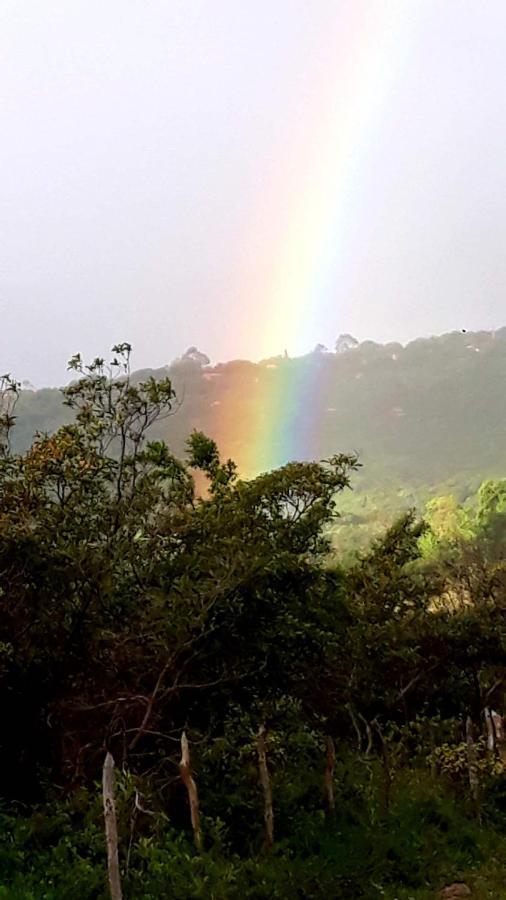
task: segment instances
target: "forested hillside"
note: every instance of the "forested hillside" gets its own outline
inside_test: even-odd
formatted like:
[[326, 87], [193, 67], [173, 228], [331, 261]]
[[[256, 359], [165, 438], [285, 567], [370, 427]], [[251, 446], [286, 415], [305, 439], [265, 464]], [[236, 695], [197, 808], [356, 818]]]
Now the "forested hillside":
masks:
[[[154, 427], [154, 436], [166, 439], [175, 453], [182, 453], [187, 434], [197, 428], [215, 439], [223, 455], [234, 458], [241, 474], [254, 475], [294, 459], [323, 459], [335, 452], [335, 447], [357, 453], [363, 466], [356, 480], [355, 491], [345, 502], [343, 524], [354, 523], [353, 542], [391, 521], [399, 511], [413, 505], [421, 508], [434, 495], [453, 493], [460, 503], [473, 496], [484, 477], [501, 477], [506, 468], [506, 328], [493, 332], [455, 332], [407, 344], [377, 344], [369, 340], [359, 344], [347, 335], [339, 338], [333, 353], [320, 346], [307, 356], [293, 359], [282, 356], [256, 364], [241, 360], [210, 366], [207, 356], [193, 348], [165, 369], [138, 371], [133, 379], [171, 377], [179, 401], [170, 420]], [[57, 390], [22, 391], [12, 447], [26, 450], [37, 430], [51, 432], [70, 417]], [[272, 397], [279, 398], [273, 414]], [[287, 432], [295, 436], [287, 442]]]

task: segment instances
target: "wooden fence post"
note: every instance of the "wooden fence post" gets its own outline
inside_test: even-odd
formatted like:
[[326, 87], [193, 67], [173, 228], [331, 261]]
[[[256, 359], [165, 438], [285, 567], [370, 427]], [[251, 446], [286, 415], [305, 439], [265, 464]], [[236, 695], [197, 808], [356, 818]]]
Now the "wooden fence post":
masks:
[[107, 853], [108, 876], [111, 900], [122, 900], [122, 895], [118, 851], [118, 839], [115, 800], [115, 788], [114, 759], [109, 751], [106, 755], [103, 767], [103, 801], [105, 830]]
[[498, 756], [502, 764], [506, 766], [506, 744], [505, 721], [501, 715], [493, 711], [492, 712], [492, 716], [497, 744]]
[[496, 731], [495, 724], [492, 711], [488, 707], [484, 707], [484, 714], [487, 736], [487, 750], [490, 756], [494, 758], [498, 755], [498, 751]]
[[262, 787], [264, 800], [264, 814], [266, 841], [266, 845], [268, 849], [272, 848], [274, 841], [274, 821], [272, 791], [269, 772], [267, 764], [267, 730], [262, 723], [257, 736], [257, 750], [260, 782]]
[[188, 792], [191, 820], [195, 845], [200, 854], [202, 851], [202, 835], [200, 818], [199, 801], [197, 787], [191, 773], [189, 743], [185, 732], [183, 731], [181, 738], [181, 759], [179, 765], [181, 778]]
[[466, 724], [466, 734], [467, 762], [470, 790], [477, 818], [480, 819], [480, 787], [478, 765], [476, 750], [473, 735], [473, 729], [471, 717], [467, 715]]

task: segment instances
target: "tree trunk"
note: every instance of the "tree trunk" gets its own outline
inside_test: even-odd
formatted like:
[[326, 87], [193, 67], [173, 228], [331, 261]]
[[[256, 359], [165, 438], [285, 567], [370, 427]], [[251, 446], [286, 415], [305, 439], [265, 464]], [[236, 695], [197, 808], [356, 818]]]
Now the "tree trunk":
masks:
[[324, 777], [324, 789], [327, 812], [328, 816], [332, 816], [335, 810], [335, 805], [333, 779], [335, 764], [335, 747], [334, 742], [331, 736], [327, 734], [326, 739], [326, 765]]
[[274, 817], [273, 810], [272, 791], [266, 753], [267, 747], [267, 730], [263, 724], [259, 730], [257, 738], [257, 750], [260, 782], [262, 787], [264, 799], [264, 813], [266, 844], [268, 849], [272, 848], [274, 841]]
[[181, 738], [181, 758], [179, 767], [181, 778], [187, 790], [189, 800], [191, 819], [195, 845], [199, 853], [202, 852], [202, 835], [200, 817], [199, 803], [197, 787], [191, 773], [189, 743], [185, 732], [183, 732]]
[[371, 724], [375, 726], [378, 735], [380, 740], [381, 755], [382, 759], [384, 775], [383, 788], [383, 802], [384, 814], [388, 815], [390, 808], [392, 784], [392, 775], [390, 763], [390, 758], [386, 741], [377, 719], [375, 719]]
[[105, 758], [103, 769], [103, 800], [105, 831], [107, 852], [108, 876], [111, 900], [122, 900], [122, 894], [118, 853], [118, 839], [115, 800], [115, 788], [114, 759], [109, 751]]
[[360, 753], [362, 748], [362, 735], [351, 703], [347, 703], [346, 708], [350, 716], [355, 732], [357, 739], [357, 752]]

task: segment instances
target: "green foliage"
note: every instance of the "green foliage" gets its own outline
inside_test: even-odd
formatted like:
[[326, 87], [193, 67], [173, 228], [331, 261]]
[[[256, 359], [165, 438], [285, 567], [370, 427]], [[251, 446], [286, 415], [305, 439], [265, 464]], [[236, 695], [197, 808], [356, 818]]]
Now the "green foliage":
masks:
[[474, 537], [475, 531], [470, 513], [459, 505], [454, 495], [448, 495], [435, 498], [427, 503], [424, 517], [428, 527], [427, 532], [420, 538], [420, 548], [423, 556], [429, 558], [434, 557], [441, 553], [442, 549], [451, 550], [460, 541]]
[[[371, 802], [382, 775], [344, 756], [338, 771], [348, 789], [338, 789], [338, 809], [333, 823], [299, 807], [297, 832], [289, 839], [280, 840], [272, 855], [256, 852], [243, 856], [230, 849], [228, 829], [221, 820], [206, 821], [207, 845], [203, 856], [197, 856], [188, 838], [159, 815], [148, 827], [147, 819], [136, 822], [133, 832], [128, 807], [129, 790], [120, 792], [119, 815], [126, 839], [121, 857], [124, 897], [151, 899], [168, 895], [180, 900], [191, 898], [294, 898], [304, 897], [371, 898], [410, 896], [431, 898], [441, 885], [461, 878], [472, 884], [500, 884], [506, 839], [489, 825], [476, 824], [451, 794], [422, 773], [403, 773], [396, 782], [394, 800], [387, 819], [377, 820]], [[0, 818], [0, 897], [51, 900], [68, 900], [76, 896], [88, 900], [107, 897], [103, 841], [98, 804], [82, 791], [72, 802], [57, 803], [51, 810], [35, 810], [29, 818], [4, 814]], [[307, 770], [300, 768], [297, 781], [304, 782]], [[477, 890], [478, 897], [488, 894]]]
[[[504, 483], [486, 481], [472, 510], [448, 495], [431, 500], [424, 522], [409, 508], [347, 563], [337, 558], [333, 541], [344, 497], [359, 466], [356, 454], [333, 454], [321, 462], [293, 462], [249, 480], [238, 477], [234, 462], [222, 461], [216, 441], [193, 429], [181, 458], [155, 431], [178, 408], [172, 380], [130, 375], [130, 345], [120, 344], [108, 366], [101, 358], [86, 366], [78, 355], [69, 364], [79, 377], [63, 394], [72, 419], [51, 435], [39, 433], [25, 452], [12, 453], [8, 445], [18, 387], [4, 379], [4, 434], [0, 464], [0, 792], [5, 804], [0, 823], [0, 870], [5, 897], [106, 897], [102, 824], [97, 783], [106, 748], [117, 761], [121, 863], [126, 897], [347, 897], [428, 896], [448, 879], [477, 877], [481, 866], [490, 881], [494, 853], [504, 853], [503, 767], [477, 735], [478, 772], [481, 780], [483, 829], [474, 821], [475, 808], [469, 799], [463, 724], [470, 715], [477, 731], [486, 706], [503, 710], [506, 666], [506, 571], [502, 525], [505, 516]], [[201, 857], [193, 849], [187, 799], [179, 774], [179, 742], [183, 729], [188, 733], [203, 815], [204, 851]], [[260, 725], [265, 726], [275, 814], [275, 848], [266, 854], [256, 741]], [[334, 777], [335, 809], [323, 799], [325, 755], [331, 737], [337, 749]], [[196, 490], [199, 473], [206, 478], [205, 490]]]
[[492, 480], [488, 479], [481, 484], [478, 494], [478, 507], [476, 515], [477, 526], [480, 531], [488, 540], [491, 546], [502, 547], [506, 538], [506, 479]]
[[204, 472], [209, 480], [209, 488], [212, 495], [225, 491], [236, 478], [237, 467], [233, 461], [229, 459], [223, 464], [220, 460], [217, 444], [201, 432], [194, 431], [187, 442], [187, 449], [189, 457], [188, 462], [189, 466], [195, 469], [199, 469]]

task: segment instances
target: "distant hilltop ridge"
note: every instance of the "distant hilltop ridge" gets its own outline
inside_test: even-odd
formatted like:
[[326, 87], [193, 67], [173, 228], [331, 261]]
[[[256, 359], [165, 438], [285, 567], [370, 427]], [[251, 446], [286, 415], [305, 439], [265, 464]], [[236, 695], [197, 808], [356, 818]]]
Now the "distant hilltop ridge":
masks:
[[[257, 363], [239, 359], [211, 365], [208, 356], [194, 346], [166, 367], [135, 371], [134, 380], [171, 376], [181, 408], [152, 434], [165, 439], [176, 452], [183, 453], [187, 435], [194, 429], [203, 430], [217, 441], [222, 453], [236, 460], [242, 474], [252, 475], [294, 459], [325, 458], [338, 451], [357, 450], [365, 467], [358, 482], [373, 491], [389, 483], [416, 487], [455, 483], [460, 493], [473, 488], [482, 477], [506, 475], [506, 326], [493, 332], [465, 330], [414, 340], [407, 344], [355, 340], [351, 335], [340, 335], [332, 352], [319, 344], [307, 355], [291, 358], [284, 353]], [[23, 390], [17, 409], [18, 421], [14, 432], [13, 449], [26, 449], [37, 430], [51, 432], [68, 418], [57, 389]]]
[[[166, 377], [168, 373], [182, 369], [188, 371], [192, 368], [205, 368], [209, 371], [220, 371], [229, 366], [242, 365], [271, 367], [287, 361], [316, 361], [323, 356], [341, 355], [353, 351], [361, 351], [368, 354], [390, 354], [397, 359], [399, 354], [416, 352], [429, 354], [443, 346], [478, 352], [491, 348], [499, 341], [506, 341], [506, 326], [492, 331], [481, 330], [473, 332], [464, 328], [439, 335], [420, 337], [406, 343], [394, 342], [381, 343], [368, 339], [361, 342], [349, 333], [340, 334], [336, 340], [332, 349], [318, 342], [312, 350], [298, 356], [289, 356], [287, 349], [277, 355], [260, 359], [257, 363], [242, 357], [212, 364], [210, 357], [195, 346], [191, 346], [180, 356], [163, 366], [156, 368], [143, 368], [134, 371], [133, 376], [137, 381], [147, 377]], [[56, 388], [36, 388], [27, 381], [22, 381], [22, 390], [34, 393], [60, 390]]]
[[[353, 350], [380, 351], [397, 354], [414, 349], [431, 349], [435, 342], [444, 342], [448, 346], [451, 342], [453, 346], [461, 346], [465, 345], [465, 349], [479, 351], [490, 346], [498, 340], [506, 341], [506, 326], [493, 331], [480, 330], [474, 333], [465, 328], [435, 336], [421, 337], [406, 343], [394, 342], [380, 343], [367, 339], [361, 342], [351, 334], [345, 333], [339, 335], [332, 349], [321, 343], [317, 343], [313, 349], [302, 355], [290, 357], [287, 350], [275, 356], [264, 358], [256, 363], [246, 359], [238, 359], [216, 364], [215, 369], [234, 363], [249, 363], [253, 365], [271, 365], [291, 359], [297, 360], [314, 358], [326, 354], [342, 354]], [[162, 369], [157, 370], [147, 369], [141, 371], [151, 373], [161, 371], [167, 372], [171, 367], [188, 364], [194, 364], [200, 366], [211, 366], [211, 358], [195, 346], [191, 346], [179, 357]]]

